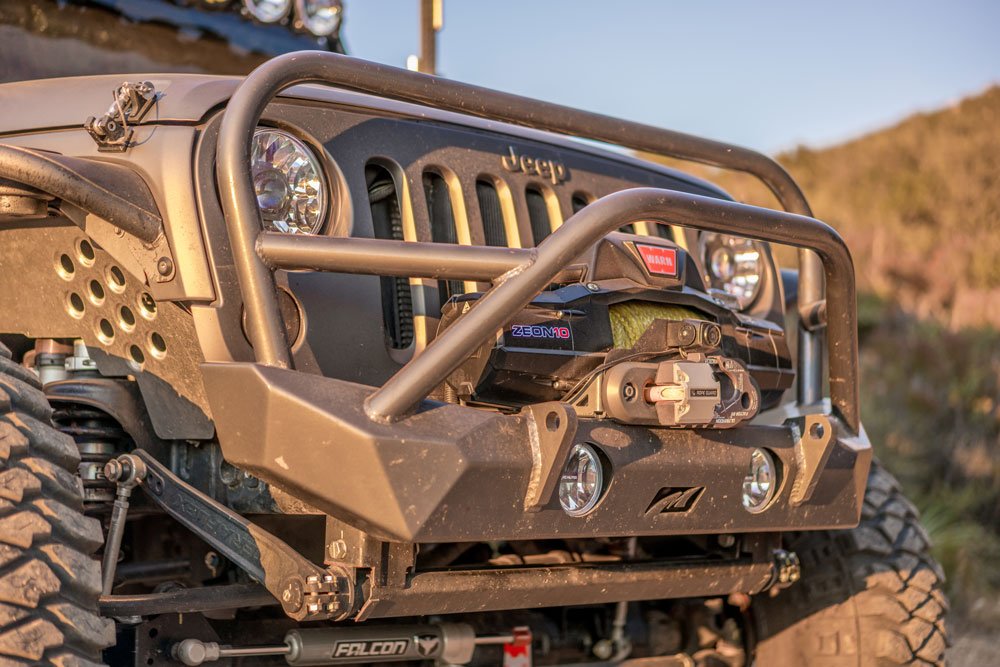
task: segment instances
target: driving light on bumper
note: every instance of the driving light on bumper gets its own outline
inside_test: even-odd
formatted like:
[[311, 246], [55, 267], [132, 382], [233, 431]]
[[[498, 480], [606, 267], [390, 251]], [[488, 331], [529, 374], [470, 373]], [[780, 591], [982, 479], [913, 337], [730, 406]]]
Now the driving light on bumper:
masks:
[[714, 233], [706, 233], [701, 236], [701, 249], [709, 287], [723, 291], [736, 299], [741, 310], [751, 305], [759, 292], [765, 267], [760, 246], [758, 242], [746, 238]]
[[328, 191], [320, 163], [314, 153], [300, 140], [285, 131], [268, 128], [258, 128], [254, 134], [251, 151], [251, 173], [260, 212], [265, 230], [294, 234], [314, 234], [319, 232], [323, 224], [327, 207]]
[[279, 21], [287, 16], [291, 7], [292, 0], [243, 0], [243, 5], [247, 13], [255, 19], [263, 23], [274, 23]]
[[558, 494], [561, 507], [569, 516], [581, 516], [591, 511], [595, 506], [600, 498], [603, 485], [603, 469], [595, 449], [588, 444], [577, 444], [571, 450], [560, 477]]
[[758, 513], [764, 511], [773, 499], [778, 484], [776, 464], [771, 454], [764, 449], [754, 449], [751, 455], [749, 470], [744, 480], [742, 491], [742, 502], [745, 509], [752, 513]]
[[342, 0], [295, 0], [296, 6], [296, 17], [301, 27], [318, 37], [328, 36], [336, 32], [340, 24], [342, 13]]

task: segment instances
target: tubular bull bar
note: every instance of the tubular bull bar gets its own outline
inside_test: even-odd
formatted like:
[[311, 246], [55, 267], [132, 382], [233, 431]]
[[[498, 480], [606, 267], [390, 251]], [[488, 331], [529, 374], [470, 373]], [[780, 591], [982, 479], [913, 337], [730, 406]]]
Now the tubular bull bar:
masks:
[[[328, 53], [306, 52], [277, 57], [251, 73], [228, 102], [217, 148], [217, 176], [256, 363], [208, 363], [202, 369], [225, 458], [327, 513], [381, 539], [400, 542], [427, 542], [780, 531], [854, 526], [859, 517], [871, 452], [859, 425], [856, 304], [853, 262], [844, 241], [831, 227], [813, 218], [797, 185], [777, 163], [754, 151]], [[539, 403], [511, 416], [425, 400], [430, 392], [577, 257], [606, 234], [639, 219], [792, 245], [802, 249], [799, 311], [826, 312], [831, 413], [796, 418], [780, 426], [745, 426], [724, 431], [642, 428], [579, 420], [567, 404]], [[285, 88], [301, 83], [318, 83], [748, 172], [768, 185], [787, 210], [783, 212], [668, 190], [641, 188], [610, 194], [577, 213], [535, 249], [510, 249], [365, 239], [282, 235], [263, 231], [248, 168], [252, 135], [265, 106]], [[274, 270], [298, 269], [435, 279], [491, 281], [495, 284], [475, 306], [379, 388], [294, 371], [279, 309]], [[594, 442], [607, 458], [611, 482], [601, 502], [587, 517], [570, 517], [560, 510], [553, 496], [561, 465], [573, 442]], [[766, 511], [752, 515], [743, 510], [739, 493], [753, 448], [769, 449], [781, 466], [778, 497]], [[817, 404], [823, 360], [815, 353], [819, 338], [802, 327], [799, 358], [800, 404]], [[684, 511], [661, 512], [664, 491], [696, 489]]]

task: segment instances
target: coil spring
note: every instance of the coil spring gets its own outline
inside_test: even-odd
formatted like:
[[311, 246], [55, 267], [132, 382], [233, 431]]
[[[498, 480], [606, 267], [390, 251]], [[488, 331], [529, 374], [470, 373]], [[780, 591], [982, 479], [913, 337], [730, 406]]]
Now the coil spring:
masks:
[[57, 428], [72, 437], [80, 450], [81, 460], [79, 471], [83, 483], [85, 503], [100, 503], [112, 501], [114, 497], [114, 484], [105, 479], [103, 469], [108, 460], [126, 449], [125, 444], [129, 437], [114, 418], [102, 410], [78, 404], [67, 403], [56, 405], [52, 418]]

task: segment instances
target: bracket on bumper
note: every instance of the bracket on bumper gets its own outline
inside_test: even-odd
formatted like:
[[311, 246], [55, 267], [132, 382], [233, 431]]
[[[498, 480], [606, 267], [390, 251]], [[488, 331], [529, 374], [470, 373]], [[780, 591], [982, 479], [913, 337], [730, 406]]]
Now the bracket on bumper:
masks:
[[794, 451], [798, 470], [794, 479], [790, 495], [791, 505], [798, 506], [808, 501], [812, 496], [835, 445], [834, 427], [829, 417], [820, 413], [801, 417], [789, 422], [796, 437]]

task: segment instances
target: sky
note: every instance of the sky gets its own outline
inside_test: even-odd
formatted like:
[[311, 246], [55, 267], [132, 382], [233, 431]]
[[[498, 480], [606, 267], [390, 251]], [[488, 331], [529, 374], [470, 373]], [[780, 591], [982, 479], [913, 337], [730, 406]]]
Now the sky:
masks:
[[[444, 27], [438, 39], [438, 72], [449, 78], [739, 144], [772, 153], [803, 144], [815, 147], [829, 146], [891, 124], [916, 111], [940, 108], [1000, 82], [1000, 0], [840, 0], [836, 2], [717, 0], [604, 0], [444, 0]], [[418, 50], [418, 0], [346, 0], [344, 35], [351, 55], [399, 66]]]

